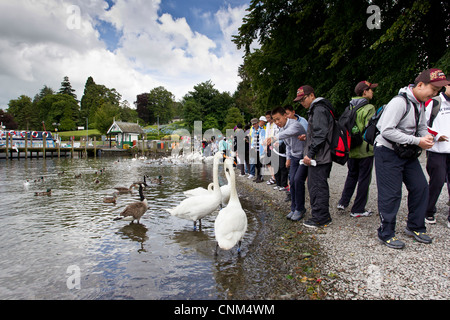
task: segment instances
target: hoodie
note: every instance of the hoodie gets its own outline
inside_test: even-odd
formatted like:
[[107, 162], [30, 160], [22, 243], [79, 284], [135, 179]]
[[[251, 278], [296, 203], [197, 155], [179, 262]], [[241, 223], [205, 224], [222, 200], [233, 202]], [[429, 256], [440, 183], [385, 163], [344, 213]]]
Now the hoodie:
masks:
[[283, 140], [286, 145], [286, 151], [287, 159], [295, 158], [302, 159], [303, 157], [304, 146], [305, 142], [298, 140], [298, 136], [306, 134], [305, 128], [297, 121], [293, 119], [288, 119], [284, 127], [279, 129], [278, 138], [279, 140]]
[[[411, 106], [407, 115], [405, 115], [407, 108], [407, 104], [404, 98], [396, 96], [387, 104], [378, 122], [377, 127], [380, 132], [376, 139], [375, 144], [377, 146], [384, 146], [390, 149], [394, 149], [392, 145], [388, 140], [401, 144], [419, 145], [421, 137], [428, 135], [425, 113], [425, 104], [417, 100], [412, 91], [413, 85], [409, 86], [401, 89], [398, 93], [406, 93]], [[416, 118], [413, 103], [419, 109], [420, 113], [418, 131], [416, 137]]]

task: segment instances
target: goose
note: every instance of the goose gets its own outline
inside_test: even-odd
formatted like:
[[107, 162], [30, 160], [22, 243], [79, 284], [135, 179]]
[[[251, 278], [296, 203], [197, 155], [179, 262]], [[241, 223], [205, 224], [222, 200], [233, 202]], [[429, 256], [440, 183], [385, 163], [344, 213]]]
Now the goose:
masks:
[[233, 170], [233, 163], [231, 159], [226, 159], [225, 162], [226, 169], [230, 175], [230, 198], [227, 206], [219, 211], [214, 224], [214, 232], [217, 243], [216, 248], [216, 256], [218, 247], [224, 250], [229, 250], [238, 244], [238, 253], [240, 253], [242, 239], [247, 229], [247, 225], [248, 223], [246, 214], [242, 207], [237, 194], [236, 187], [235, 174]]
[[222, 159], [222, 155], [218, 153], [214, 160], [213, 171], [213, 179], [214, 191], [204, 195], [196, 196], [187, 198], [182, 201], [177, 207], [169, 209], [164, 209], [167, 211], [173, 216], [178, 217], [183, 219], [192, 220], [194, 223], [194, 230], [196, 230], [197, 220], [201, 228], [201, 219], [205, 217], [213, 212], [218, 208], [221, 203], [221, 194], [218, 179], [218, 168], [220, 159]]
[[145, 174], [143, 177], [143, 181], [134, 182], [133, 184], [138, 185], [142, 184], [143, 186], [148, 187], [147, 181], [146, 180], [147, 176]]
[[73, 177], [76, 179], [80, 179], [82, 176], [81, 172], [80, 174], [77, 174]]
[[119, 193], [115, 192], [114, 192], [112, 197], [104, 197], [103, 200], [104, 203], [111, 203], [116, 204], [117, 198], [117, 194]]
[[35, 192], [35, 196], [51, 196], [51, 190], [50, 188], [45, 192]]
[[134, 182], [129, 188], [123, 187], [115, 187], [113, 188], [118, 191], [116, 192], [119, 194], [131, 193], [132, 192], [132, 188], [137, 186], [136, 182], [135, 184]]
[[139, 225], [140, 218], [144, 215], [148, 208], [148, 203], [146, 198], [144, 197], [143, 192], [143, 187], [140, 183], [139, 188], [140, 201], [127, 205], [125, 209], [121, 212], [119, 216], [114, 219], [114, 221], [122, 220], [126, 221], [130, 221], [131, 219], [131, 223], [133, 223], [135, 219]]

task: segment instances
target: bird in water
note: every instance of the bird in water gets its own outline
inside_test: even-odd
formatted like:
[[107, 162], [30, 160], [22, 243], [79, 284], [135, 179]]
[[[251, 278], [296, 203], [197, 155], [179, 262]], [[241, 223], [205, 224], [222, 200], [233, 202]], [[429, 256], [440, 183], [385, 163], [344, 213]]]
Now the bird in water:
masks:
[[161, 175], [160, 174], [157, 178], [151, 179], [151, 183], [154, 184], [160, 184], [162, 183], [162, 179], [163, 179]]
[[246, 214], [242, 207], [237, 194], [235, 177], [235, 173], [233, 169], [233, 161], [229, 158], [225, 160], [225, 167], [229, 174], [230, 182], [230, 198], [227, 206], [219, 211], [214, 224], [215, 237], [217, 242], [216, 249], [216, 256], [218, 247], [225, 250], [229, 250], [238, 244], [238, 253], [240, 253], [242, 239], [247, 229], [247, 225], [248, 223]]
[[148, 204], [147, 200], [144, 196], [143, 192], [143, 188], [142, 184], [139, 184], [139, 189], [140, 201], [127, 205], [125, 209], [121, 212], [119, 216], [114, 219], [114, 221], [122, 220], [127, 221], [131, 221], [132, 224], [136, 219], [139, 224], [139, 222], [141, 217], [144, 215], [148, 208]]
[[118, 193], [121, 194], [131, 193], [133, 188], [136, 187], [137, 187], [138, 184], [134, 183], [128, 188], [124, 187], [116, 187], [113, 189], [117, 190]]
[[50, 188], [45, 192], [35, 192], [35, 196], [51, 196], [51, 190]]
[[137, 185], [141, 184], [145, 187], [149, 187], [148, 186], [146, 179], [147, 177], [145, 174], [143, 177], [143, 181], [134, 182], [133, 184]]
[[104, 197], [103, 200], [104, 203], [111, 203], [116, 204], [117, 198], [118, 193], [116, 192], [114, 192], [112, 197]]
[[219, 162], [222, 157], [222, 152], [217, 152], [214, 159], [213, 172], [213, 192], [203, 195], [191, 197], [184, 199], [179, 205], [174, 208], [164, 210], [168, 211], [172, 216], [178, 217], [183, 219], [192, 220], [194, 223], [194, 229], [195, 231], [198, 220], [201, 228], [201, 219], [205, 217], [213, 212], [218, 208], [221, 203], [222, 198], [218, 178], [218, 172]]

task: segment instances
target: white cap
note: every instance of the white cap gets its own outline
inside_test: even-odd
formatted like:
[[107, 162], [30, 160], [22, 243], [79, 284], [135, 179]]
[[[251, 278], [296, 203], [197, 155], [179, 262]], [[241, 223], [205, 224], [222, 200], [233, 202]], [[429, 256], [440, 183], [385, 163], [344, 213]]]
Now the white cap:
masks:
[[259, 119], [259, 121], [262, 121], [267, 122], [267, 120], [265, 116], [261, 116]]

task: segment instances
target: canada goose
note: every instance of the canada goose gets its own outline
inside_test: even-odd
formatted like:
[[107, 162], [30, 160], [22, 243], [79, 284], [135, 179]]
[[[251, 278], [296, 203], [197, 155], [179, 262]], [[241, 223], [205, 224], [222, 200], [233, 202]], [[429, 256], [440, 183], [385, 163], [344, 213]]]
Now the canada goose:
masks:
[[238, 244], [238, 252], [240, 253], [241, 242], [244, 235], [247, 230], [247, 223], [248, 225], [247, 217], [241, 205], [237, 194], [236, 187], [235, 174], [233, 170], [233, 161], [230, 159], [226, 159], [225, 162], [226, 169], [230, 175], [230, 198], [227, 207], [220, 210], [214, 224], [215, 230], [214, 230], [217, 243], [216, 248], [216, 256], [218, 247], [225, 250], [229, 250]]
[[183, 219], [192, 220], [194, 223], [194, 231], [198, 220], [201, 228], [201, 219], [205, 217], [215, 211], [221, 203], [221, 194], [218, 179], [218, 168], [220, 159], [222, 159], [222, 153], [217, 153], [214, 159], [213, 172], [213, 177], [214, 191], [204, 195], [196, 196], [184, 199], [177, 207], [169, 209], [164, 209], [172, 215]]
[[133, 187], [136, 187], [137, 185], [138, 184], [134, 183], [128, 188], [124, 187], [117, 187], [113, 188], [116, 189], [119, 194], [131, 193]]
[[111, 203], [116, 204], [117, 198], [117, 194], [119, 193], [115, 192], [114, 192], [112, 197], [104, 197], [103, 200], [104, 203]]
[[145, 174], [143, 177], [143, 181], [134, 182], [133, 184], [137, 185], [141, 184], [146, 187], [148, 187], [147, 181], [146, 180], [147, 176]]
[[35, 192], [35, 196], [51, 196], [51, 190], [50, 188], [45, 192]]
[[144, 197], [143, 192], [143, 187], [140, 183], [139, 188], [140, 201], [127, 205], [125, 209], [121, 212], [119, 216], [114, 219], [114, 221], [121, 220], [130, 221], [130, 219], [132, 224], [136, 219], [139, 223], [140, 218], [144, 215], [148, 208], [148, 203], [146, 198]]

